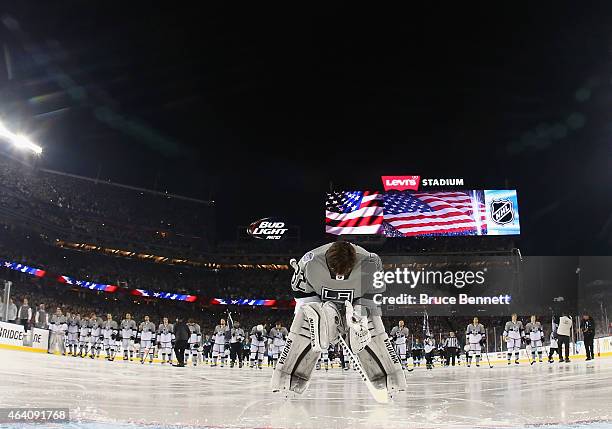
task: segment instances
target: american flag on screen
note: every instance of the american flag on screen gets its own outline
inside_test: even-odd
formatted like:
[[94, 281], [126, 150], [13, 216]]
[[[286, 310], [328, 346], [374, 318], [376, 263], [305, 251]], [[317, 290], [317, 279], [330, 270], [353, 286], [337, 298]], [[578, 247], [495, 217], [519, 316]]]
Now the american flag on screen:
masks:
[[455, 192], [420, 192], [416, 193], [406, 192], [393, 192], [384, 194], [384, 232], [387, 237], [439, 235], [477, 235], [486, 234], [486, 211], [484, 203], [484, 195], [482, 191], [459, 191]]
[[353, 234], [382, 234], [383, 212], [383, 200], [382, 196], [379, 192], [359, 191], [340, 191], [328, 193], [326, 203], [326, 232], [334, 235]]

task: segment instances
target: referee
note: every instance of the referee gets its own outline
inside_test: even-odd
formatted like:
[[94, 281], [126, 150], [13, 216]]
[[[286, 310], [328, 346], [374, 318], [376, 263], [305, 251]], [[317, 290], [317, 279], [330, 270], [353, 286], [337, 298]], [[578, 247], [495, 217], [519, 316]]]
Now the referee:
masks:
[[458, 353], [459, 347], [458, 340], [453, 331], [449, 332], [449, 337], [445, 339], [444, 345], [446, 362], [445, 363], [448, 367], [452, 361], [452, 366], [455, 366], [455, 360]]

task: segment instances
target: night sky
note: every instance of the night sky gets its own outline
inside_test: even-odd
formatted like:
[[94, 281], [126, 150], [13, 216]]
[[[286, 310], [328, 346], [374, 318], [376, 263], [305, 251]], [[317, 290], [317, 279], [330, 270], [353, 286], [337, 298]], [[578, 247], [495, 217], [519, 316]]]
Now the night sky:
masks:
[[0, 115], [44, 146], [43, 167], [105, 179], [216, 201], [219, 237], [234, 238], [237, 226], [265, 216], [280, 216], [301, 227], [305, 239], [322, 237], [324, 214], [324, 193], [329, 189], [381, 189], [380, 175], [419, 174], [426, 177], [462, 177], [470, 189], [518, 188], [522, 228], [521, 247], [530, 254], [611, 254], [612, 245], [612, 2], [513, 2], [494, 8], [451, 8], [439, 4], [428, 9], [410, 4], [409, 9], [331, 5], [294, 8], [267, 5], [160, 9], [152, 2], [4, 1], [0, 40], [5, 47], [0, 62]]

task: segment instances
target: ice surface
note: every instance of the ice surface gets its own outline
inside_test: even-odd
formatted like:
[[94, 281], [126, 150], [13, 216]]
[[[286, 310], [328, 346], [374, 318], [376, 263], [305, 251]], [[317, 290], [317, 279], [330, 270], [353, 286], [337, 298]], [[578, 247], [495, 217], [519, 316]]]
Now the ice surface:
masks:
[[[595, 429], [612, 428], [612, 359], [600, 359], [593, 362], [575, 361], [568, 364], [542, 364], [513, 366], [436, 368], [430, 372], [422, 368], [406, 374], [410, 391], [398, 395], [389, 406], [373, 403], [363, 383], [354, 371], [345, 372], [339, 369], [315, 372], [310, 388], [304, 396], [287, 400], [281, 395], [270, 392], [268, 385], [272, 369], [211, 368], [206, 366], [181, 368], [117, 361], [113, 362], [12, 351], [0, 350], [0, 407], [70, 407], [72, 423], [66, 427], [97, 429], [139, 427], [225, 427], [314, 428], [323, 429], [346, 428], [435, 428], [443, 427], [486, 428], [528, 427], [549, 424], [548, 429], [569, 427]], [[4, 426], [0, 427], [29, 427], [22, 425]]]

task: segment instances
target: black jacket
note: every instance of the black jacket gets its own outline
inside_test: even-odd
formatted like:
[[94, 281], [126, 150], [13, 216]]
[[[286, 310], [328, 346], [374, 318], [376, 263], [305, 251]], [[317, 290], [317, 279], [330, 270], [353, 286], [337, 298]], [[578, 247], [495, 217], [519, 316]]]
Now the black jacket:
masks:
[[583, 332], [585, 336], [594, 336], [595, 332], [595, 326], [594, 321], [591, 317], [587, 320], [583, 320], [582, 322], [583, 324], [582, 329], [583, 327]]
[[191, 334], [189, 328], [185, 322], [178, 322], [174, 327], [174, 333], [176, 342], [181, 341], [188, 341], [190, 337]]

